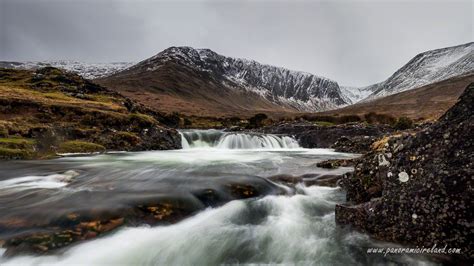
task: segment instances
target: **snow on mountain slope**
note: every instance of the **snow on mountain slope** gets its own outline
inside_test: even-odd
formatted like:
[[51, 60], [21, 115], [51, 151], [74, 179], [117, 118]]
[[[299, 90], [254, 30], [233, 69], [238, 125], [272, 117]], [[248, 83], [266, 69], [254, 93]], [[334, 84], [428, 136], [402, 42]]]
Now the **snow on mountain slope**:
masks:
[[474, 42], [466, 44], [450, 47], [428, 51], [417, 55], [405, 65], [394, 73], [391, 77], [384, 81], [361, 89], [367, 91], [374, 91], [364, 100], [370, 100], [416, 88], [453, 77], [474, 72]]
[[274, 103], [288, 105], [299, 111], [317, 111], [333, 109], [349, 103], [343, 97], [337, 82], [308, 73], [290, 70], [285, 68], [267, 65], [251, 60], [228, 57], [218, 54], [208, 49], [196, 49], [189, 47], [171, 47], [150, 58], [143, 61], [125, 71], [129, 74], [133, 73], [137, 75], [144, 71], [158, 71], [165, 66], [167, 62], [173, 62], [191, 69], [200, 73], [207, 73], [212, 79], [228, 87], [236, 89], [243, 89], [256, 94]]
[[362, 88], [352, 87], [342, 86], [340, 87], [342, 95], [346, 102], [350, 104], [354, 104], [368, 97], [373, 91], [368, 87]]
[[25, 69], [34, 69], [49, 66], [60, 68], [69, 71], [73, 72], [82, 76], [87, 79], [92, 79], [107, 76], [117, 72], [125, 69], [133, 65], [135, 63], [127, 62], [101, 63], [88, 63], [73, 61], [48, 61], [40, 62], [36, 61], [22, 62], [12, 62], [0, 61], [0, 67], [4, 68]]

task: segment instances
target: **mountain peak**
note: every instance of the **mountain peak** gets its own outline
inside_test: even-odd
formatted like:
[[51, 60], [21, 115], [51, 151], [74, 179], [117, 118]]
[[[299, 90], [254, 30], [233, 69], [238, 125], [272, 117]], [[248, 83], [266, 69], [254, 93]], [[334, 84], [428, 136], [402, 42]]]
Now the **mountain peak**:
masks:
[[[158, 75], [167, 69], [171, 68], [199, 76], [205, 83], [212, 82], [233, 90], [252, 94], [278, 105], [282, 105], [297, 111], [319, 111], [333, 109], [348, 103], [342, 95], [338, 84], [334, 81], [308, 73], [260, 63], [252, 60], [229, 57], [221, 55], [209, 49], [197, 49], [187, 46], [174, 46], [166, 49], [152, 57], [141, 62], [126, 70], [126, 74], [140, 75], [144, 73], [154, 73]], [[183, 77], [179, 77], [181, 82], [186, 82]], [[121, 75], [119, 73], [113, 76]]]

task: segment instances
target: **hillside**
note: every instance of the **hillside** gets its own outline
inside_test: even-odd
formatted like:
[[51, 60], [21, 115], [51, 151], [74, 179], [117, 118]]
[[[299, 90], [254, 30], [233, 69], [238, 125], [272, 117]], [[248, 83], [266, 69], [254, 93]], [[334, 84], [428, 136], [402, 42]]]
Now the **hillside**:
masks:
[[382, 82], [361, 89], [373, 92], [364, 100], [369, 100], [378, 98], [421, 87], [433, 83], [451, 78], [456, 76], [470, 74], [474, 74], [474, 42], [466, 44], [450, 47], [427, 51], [417, 55], [386, 80]]
[[23, 70], [0, 69], [0, 158], [6, 159], [19, 158], [35, 158], [54, 155], [56, 153], [65, 153], [88, 152], [110, 150], [138, 150], [179, 148], [179, 136], [175, 130], [171, 130], [159, 124], [157, 115], [152, 113], [148, 114], [147, 109], [115, 92], [83, 79], [79, 76], [49, 66], [35, 71]]
[[368, 113], [373, 112], [399, 117], [406, 116], [415, 119], [437, 119], [452, 106], [453, 106], [468, 84], [474, 82], [474, 73], [453, 78], [411, 90], [406, 91], [373, 100], [361, 102], [343, 108], [321, 113], [331, 115], [350, 115], [355, 114], [361, 116]]
[[98, 79], [97, 82], [105, 86], [113, 88], [130, 97], [150, 107], [160, 111], [169, 112], [175, 111], [195, 115], [246, 115], [258, 112], [286, 112], [315, 111], [333, 109], [347, 103], [344, 99], [337, 83], [331, 80], [310, 74], [262, 64], [249, 60], [226, 57], [207, 49], [195, 49], [188, 47], [172, 47], [125, 70], [104, 78]]

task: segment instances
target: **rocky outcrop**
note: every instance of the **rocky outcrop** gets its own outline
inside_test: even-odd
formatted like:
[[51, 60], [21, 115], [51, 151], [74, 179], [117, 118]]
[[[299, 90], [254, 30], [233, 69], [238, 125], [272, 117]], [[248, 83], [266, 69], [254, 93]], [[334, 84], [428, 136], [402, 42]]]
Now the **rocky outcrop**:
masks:
[[368, 151], [372, 142], [386, 134], [393, 131], [390, 127], [382, 125], [368, 125], [361, 123], [353, 123], [330, 126], [322, 126], [309, 123], [285, 123], [267, 127], [260, 129], [263, 133], [294, 135], [301, 146], [305, 148], [334, 148], [338, 151], [344, 152], [361, 153]]
[[0, 69], [0, 147], [0, 159], [30, 159], [53, 155], [57, 152], [68, 153], [91, 151], [116, 150], [152, 150], [175, 149], [181, 147], [180, 136], [176, 130], [168, 128], [158, 121], [166, 121], [167, 118], [136, 103], [118, 93], [84, 79], [77, 75], [54, 68], [48, 67], [33, 71], [21, 70]]
[[372, 151], [356, 161], [355, 172], [344, 177], [341, 184], [347, 191], [347, 204], [336, 206], [336, 222], [340, 225], [348, 225], [383, 240], [401, 243], [411, 246], [436, 247], [461, 248], [461, 254], [455, 254], [455, 258], [466, 259], [473, 256], [472, 213], [472, 178], [474, 174], [474, 149], [472, 135], [474, 131], [474, 84], [470, 84], [458, 101], [438, 122], [416, 134], [405, 134], [394, 137], [386, 137], [372, 145]]

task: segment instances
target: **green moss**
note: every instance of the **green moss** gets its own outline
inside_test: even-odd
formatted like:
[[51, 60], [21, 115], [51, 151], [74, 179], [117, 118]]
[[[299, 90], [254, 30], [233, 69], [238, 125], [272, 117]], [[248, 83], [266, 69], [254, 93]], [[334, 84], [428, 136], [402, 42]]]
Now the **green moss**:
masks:
[[32, 149], [35, 143], [34, 140], [18, 137], [11, 137], [7, 138], [0, 138], [0, 147], [12, 149]]
[[142, 127], [151, 127], [159, 123], [152, 117], [151, 116], [139, 113], [134, 113], [129, 115], [129, 120], [131, 123], [135, 123], [137, 126]]
[[63, 143], [60, 144], [58, 150], [59, 153], [84, 153], [101, 152], [105, 151], [105, 147], [101, 145], [89, 142], [83, 141], [73, 140], [75, 141], [67, 141]]
[[335, 125], [335, 123], [324, 121], [315, 121], [314, 123], [315, 125], [324, 126], [331, 126]]
[[33, 152], [32, 150], [22, 149], [15, 149], [0, 147], [0, 159], [29, 159], [33, 157]]

